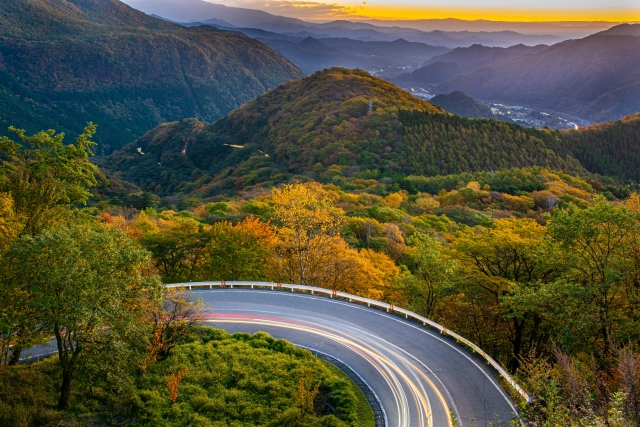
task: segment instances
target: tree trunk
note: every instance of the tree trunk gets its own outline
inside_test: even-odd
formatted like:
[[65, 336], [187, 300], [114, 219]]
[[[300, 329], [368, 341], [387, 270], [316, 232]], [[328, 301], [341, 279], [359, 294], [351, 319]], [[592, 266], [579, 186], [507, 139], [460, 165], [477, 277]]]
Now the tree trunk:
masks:
[[58, 405], [58, 409], [65, 410], [69, 408], [70, 404], [70, 400], [71, 384], [72, 376], [70, 372], [64, 372], [62, 378], [62, 384], [60, 390], [60, 395]]
[[511, 373], [515, 373], [519, 366], [519, 358], [521, 350], [524, 327], [526, 320], [526, 316], [519, 323], [517, 319], [513, 319], [514, 331], [514, 338], [512, 342], [513, 348], [513, 354], [509, 365], [509, 369]]
[[15, 345], [17, 346], [14, 346], [11, 352], [11, 355], [8, 361], [8, 365], [10, 366], [14, 366], [18, 364], [20, 359], [22, 348], [22, 346]]

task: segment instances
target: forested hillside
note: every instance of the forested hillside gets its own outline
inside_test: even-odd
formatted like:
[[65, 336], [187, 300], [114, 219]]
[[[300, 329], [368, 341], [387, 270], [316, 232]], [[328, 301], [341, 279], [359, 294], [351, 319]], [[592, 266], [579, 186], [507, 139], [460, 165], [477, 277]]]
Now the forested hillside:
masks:
[[189, 117], [213, 121], [272, 87], [303, 75], [298, 69], [271, 49], [250, 38], [237, 34], [209, 29], [189, 29], [147, 16], [115, 0], [9, 0], [0, 2], [0, 131], [4, 134], [9, 125], [30, 129], [31, 124], [78, 133], [90, 119], [100, 124], [96, 139], [101, 145], [98, 151], [108, 153], [139, 137], [146, 131], [163, 122]]
[[569, 113], [596, 122], [619, 119], [623, 116], [636, 113], [640, 110], [640, 37], [629, 35], [606, 35], [596, 34], [586, 38], [558, 43], [538, 53], [504, 61], [481, 68], [469, 74], [458, 76], [437, 86], [437, 92], [444, 93], [460, 90], [475, 98], [488, 101], [508, 103]]
[[562, 149], [576, 158], [590, 171], [603, 175], [615, 176], [623, 180], [640, 181], [640, 114], [635, 114], [618, 121], [605, 123], [563, 132], [562, 141]]
[[491, 120], [472, 120], [450, 115], [429, 103], [424, 102], [388, 83], [361, 71], [336, 68], [322, 71], [301, 80], [287, 83], [234, 111], [228, 116], [213, 124], [190, 120], [162, 125], [101, 163], [107, 169], [151, 192], [164, 195], [177, 192], [207, 196], [243, 190], [250, 186], [282, 182], [297, 175], [309, 178], [333, 181], [367, 171], [385, 174], [441, 174], [479, 171], [512, 167], [542, 166], [580, 173], [586, 172], [575, 159], [558, 155], [554, 150], [559, 143], [559, 133], [535, 130]]

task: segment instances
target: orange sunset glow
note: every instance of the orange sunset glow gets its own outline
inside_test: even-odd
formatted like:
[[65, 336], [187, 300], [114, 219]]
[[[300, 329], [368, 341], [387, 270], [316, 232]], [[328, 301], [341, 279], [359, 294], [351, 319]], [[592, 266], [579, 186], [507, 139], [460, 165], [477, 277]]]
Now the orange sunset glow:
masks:
[[361, 5], [348, 7], [352, 19], [382, 19], [405, 20], [428, 19], [439, 19], [454, 18], [468, 20], [476, 20], [480, 19], [495, 21], [528, 22], [598, 21], [619, 22], [633, 22], [640, 21], [640, 7], [636, 9], [576, 9], [572, 8], [560, 9], [486, 8], [477, 7], [459, 8], [436, 7], [411, 5]]

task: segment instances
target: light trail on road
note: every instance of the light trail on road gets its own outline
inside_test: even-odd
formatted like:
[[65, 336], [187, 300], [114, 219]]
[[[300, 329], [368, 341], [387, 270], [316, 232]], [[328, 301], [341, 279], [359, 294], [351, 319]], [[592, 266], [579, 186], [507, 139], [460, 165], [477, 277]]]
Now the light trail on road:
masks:
[[[455, 341], [398, 316], [373, 308], [340, 300], [306, 294], [242, 289], [214, 289], [194, 291], [208, 304], [212, 314], [206, 321], [231, 333], [264, 331], [276, 338], [283, 338], [301, 347], [312, 349], [337, 358], [365, 380], [380, 402], [389, 427], [450, 427], [454, 425], [453, 416], [458, 426], [475, 426], [504, 425], [516, 416], [514, 406], [495, 379], [496, 372], [479, 355], [474, 355]], [[496, 418], [503, 420], [505, 424], [496, 424]]]
[[[330, 330], [298, 320], [282, 319], [276, 319], [269, 317], [249, 316], [227, 313], [217, 313], [211, 318], [206, 320], [207, 323], [225, 323], [258, 325], [262, 327], [282, 328], [305, 332], [329, 339], [346, 347], [358, 354], [375, 368], [384, 379], [391, 390], [394, 397], [398, 416], [397, 425], [403, 427], [434, 427], [431, 404], [427, 394], [435, 394], [443, 414], [448, 415], [449, 407], [444, 397], [429, 378], [425, 375], [419, 367], [408, 360], [401, 354], [393, 350], [395, 346], [381, 339], [375, 340], [371, 338], [367, 332], [349, 327], [349, 336], [337, 333], [334, 329]], [[417, 413], [412, 417], [410, 408], [415, 408]], [[453, 426], [451, 420], [447, 417], [447, 426]], [[412, 404], [408, 403], [411, 398]]]

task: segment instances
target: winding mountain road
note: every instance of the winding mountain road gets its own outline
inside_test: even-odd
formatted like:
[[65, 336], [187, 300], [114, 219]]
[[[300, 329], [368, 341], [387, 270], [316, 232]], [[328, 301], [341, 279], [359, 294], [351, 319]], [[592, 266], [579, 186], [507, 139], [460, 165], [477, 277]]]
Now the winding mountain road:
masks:
[[515, 417], [515, 407], [496, 379], [496, 372], [481, 355], [473, 353], [450, 337], [416, 322], [379, 309], [341, 299], [295, 292], [248, 289], [199, 289], [194, 287], [194, 292], [206, 302], [212, 313], [206, 320], [207, 324], [233, 332], [250, 332], [265, 331], [277, 338], [284, 338], [297, 345], [327, 354], [341, 361], [363, 378], [377, 397], [385, 413], [386, 425], [390, 427], [429, 427], [452, 426], [451, 416], [455, 417], [459, 426], [487, 426], [499, 419], [503, 425]]

